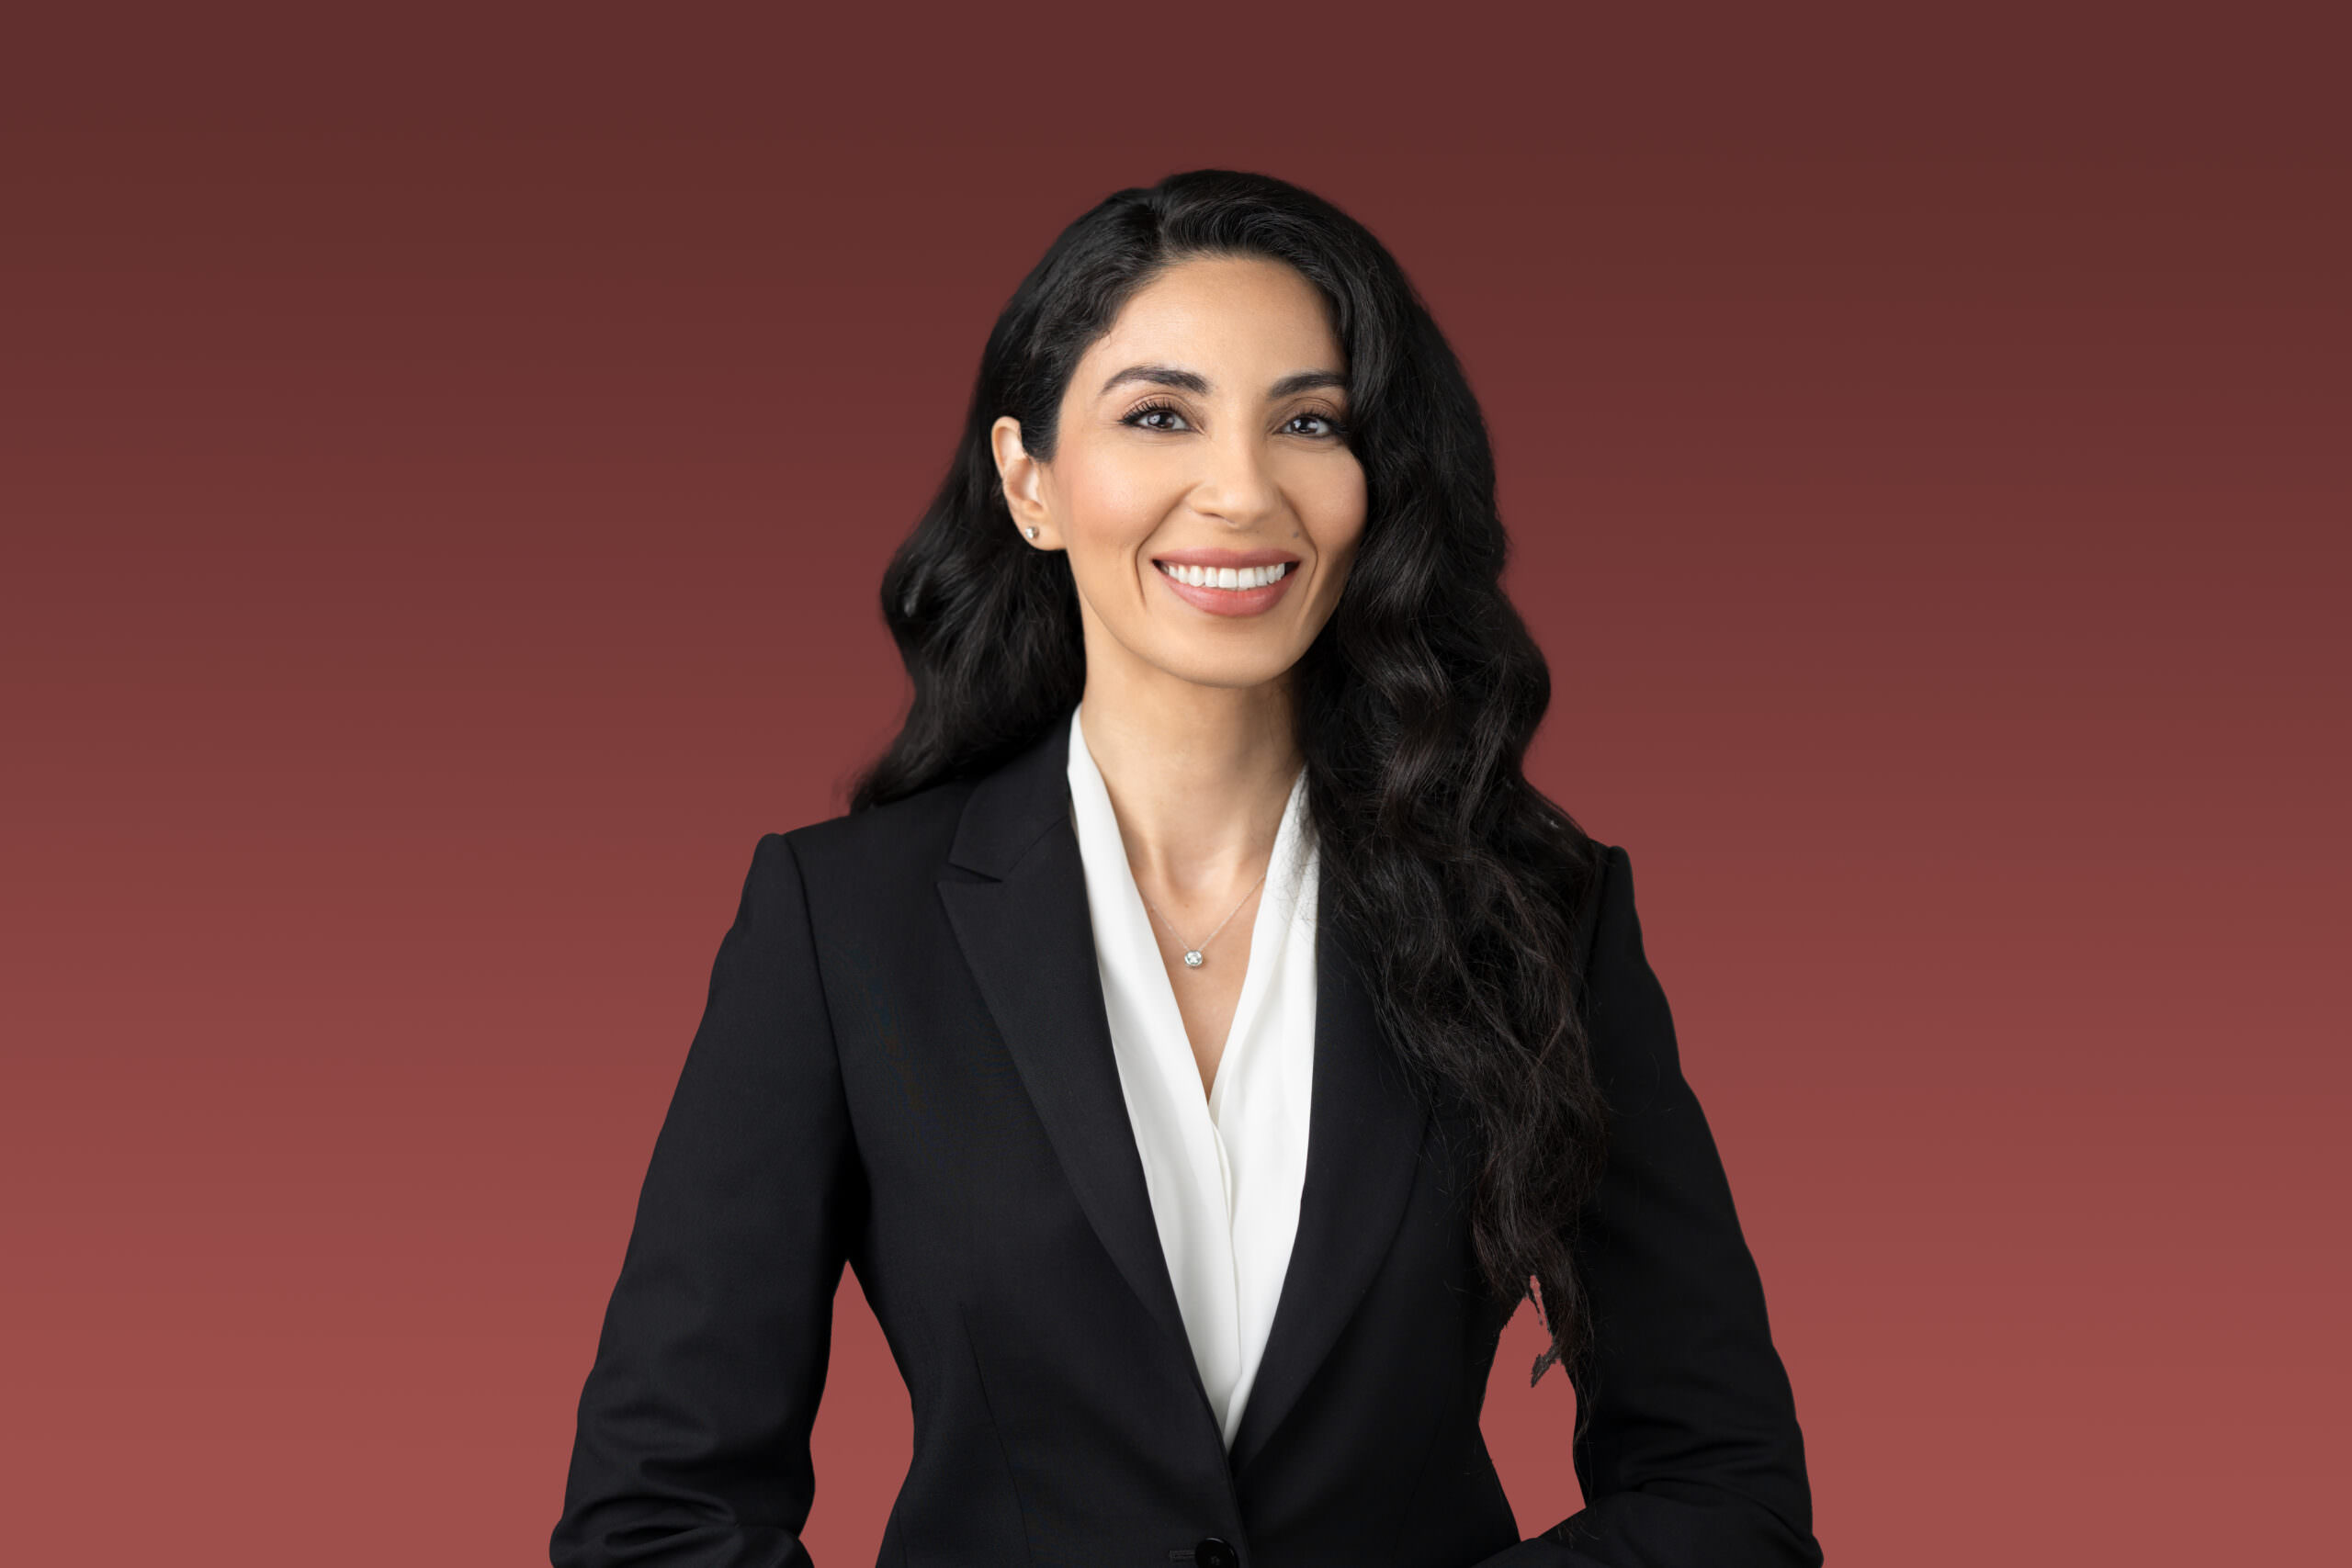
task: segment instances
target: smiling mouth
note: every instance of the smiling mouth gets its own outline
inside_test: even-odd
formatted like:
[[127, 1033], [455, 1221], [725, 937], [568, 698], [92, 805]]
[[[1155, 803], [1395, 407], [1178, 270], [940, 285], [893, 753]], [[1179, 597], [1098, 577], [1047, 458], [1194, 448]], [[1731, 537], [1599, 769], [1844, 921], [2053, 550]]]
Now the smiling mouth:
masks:
[[1155, 561], [1158, 570], [1177, 581], [1194, 587], [1240, 592], [1262, 588], [1279, 581], [1288, 574], [1295, 563], [1278, 562], [1264, 566], [1236, 568], [1202, 567]]

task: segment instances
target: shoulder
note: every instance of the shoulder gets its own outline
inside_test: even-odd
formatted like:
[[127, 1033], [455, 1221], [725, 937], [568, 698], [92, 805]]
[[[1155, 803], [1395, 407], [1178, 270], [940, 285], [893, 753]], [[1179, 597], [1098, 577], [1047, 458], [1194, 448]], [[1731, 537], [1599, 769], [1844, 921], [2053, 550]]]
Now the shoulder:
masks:
[[754, 875], [762, 870], [797, 880], [807, 889], [833, 895], [862, 891], [869, 896], [906, 887], [927, 889], [946, 860], [975, 782], [963, 780], [938, 784], [893, 803], [763, 835], [754, 852]]
[[1648, 1103], [1680, 1082], [1679, 1055], [1669, 1004], [1645, 949], [1629, 854], [1623, 848], [1594, 841], [1595, 872], [1588, 886], [1577, 934], [1581, 951], [1578, 983], [1598, 1074], [1605, 1093], [1623, 1110]]
[[1625, 850], [1596, 840], [1589, 840], [1587, 869], [1575, 923], [1577, 937], [1577, 972], [1579, 976], [1589, 976], [1596, 962], [1606, 962], [1600, 941], [1604, 929], [1621, 927], [1632, 918], [1632, 874]]

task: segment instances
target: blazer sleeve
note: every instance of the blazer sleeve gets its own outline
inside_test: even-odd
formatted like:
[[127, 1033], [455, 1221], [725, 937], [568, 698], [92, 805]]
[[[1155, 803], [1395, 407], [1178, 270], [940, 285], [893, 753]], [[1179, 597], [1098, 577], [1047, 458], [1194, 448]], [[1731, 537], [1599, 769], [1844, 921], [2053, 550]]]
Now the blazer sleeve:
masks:
[[829, 1363], [833, 1297], [864, 1195], [799, 870], [788, 840], [773, 832], [759, 840], [733, 922], [718, 946], [705, 1008], [649, 1162], [631, 1232], [581, 1398], [562, 1512], [549, 1543], [554, 1567], [790, 1568], [811, 1562], [799, 1539], [814, 1497], [808, 1438]]
[[1824, 1557], [1812, 1531], [1810, 1490], [1790, 1382], [1770, 1339], [1759, 1275], [1743, 1238], [1724, 1168], [1698, 1101], [1683, 1076], [1667, 998], [1644, 954], [1628, 856], [1608, 847], [1594, 909], [1588, 918], [1587, 1020], [1610, 1133], [1604, 1176], [1579, 1221], [1573, 1249], [1593, 1319], [1586, 1430], [1572, 1442], [1572, 1461], [1588, 1506], [1561, 1523], [1487, 1561], [1498, 1568], [1815, 1568]]

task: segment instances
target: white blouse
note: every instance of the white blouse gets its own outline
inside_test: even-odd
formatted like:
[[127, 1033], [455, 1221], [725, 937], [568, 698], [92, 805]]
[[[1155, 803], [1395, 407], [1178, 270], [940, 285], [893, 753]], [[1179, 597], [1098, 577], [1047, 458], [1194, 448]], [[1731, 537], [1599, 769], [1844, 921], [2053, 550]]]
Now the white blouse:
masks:
[[[1317, 995], [1315, 925], [1318, 860], [1306, 825], [1305, 770], [1294, 784], [1276, 838], [1260, 906], [1249, 931], [1246, 975], [1224, 1051], [1206, 1095], [1147, 908], [1136, 884], [1114, 808], [1073, 710], [1068, 771], [1112, 1043], [1163, 1250], [1195, 1361], [1230, 1450], [1272, 1325], [1297, 1227], [1309, 1130]], [[1237, 924], [1205, 950], [1208, 965], [1240, 962]]]

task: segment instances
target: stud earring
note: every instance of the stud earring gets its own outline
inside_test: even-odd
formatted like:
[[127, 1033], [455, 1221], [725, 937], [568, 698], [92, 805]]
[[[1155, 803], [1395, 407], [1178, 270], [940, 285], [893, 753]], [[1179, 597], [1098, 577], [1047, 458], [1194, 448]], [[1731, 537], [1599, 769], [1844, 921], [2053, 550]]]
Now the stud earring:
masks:
[[1024, 526], [1023, 532], [1026, 537], [1034, 541], [1037, 536], [1038, 529], [1034, 526]]

